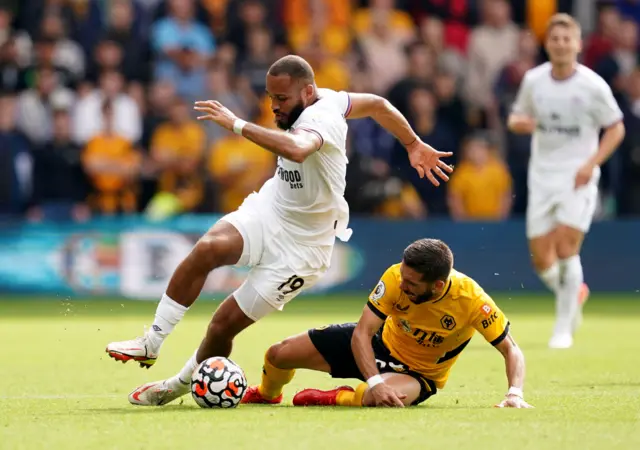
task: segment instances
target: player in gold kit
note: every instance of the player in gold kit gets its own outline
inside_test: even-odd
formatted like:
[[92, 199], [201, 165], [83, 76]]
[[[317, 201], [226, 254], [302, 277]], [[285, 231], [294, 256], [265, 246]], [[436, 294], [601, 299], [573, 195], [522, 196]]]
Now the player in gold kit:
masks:
[[445, 385], [452, 367], [477, 330], [504, 356], [509, 387], [507, 394], [497, 407], [530, 408], [523, 395], [525, 363], [523, 354], [511, 336], [509, 321], [488, 294], [471, 278], [453, 269], [453, 255], [446, 243], [433, 239], [421, 239], [408, 246], [404, 252], [402, 262], [389, 268], [373, 291], [358, 323], [339, 324], [310, 330], [271, 346], [266, 352], [261, 385], [249, 387], [242, 403], [281, 403], [283, 387], [293, 378], [296, 369], [302, 368], [330, 373], [335, 378], [356, 378], [365, 381], [355, 389], [345, 386], [329, 391], [307, 389], [294, 396], [293, 403], [297, 406], [407, 406], [421, 404]]

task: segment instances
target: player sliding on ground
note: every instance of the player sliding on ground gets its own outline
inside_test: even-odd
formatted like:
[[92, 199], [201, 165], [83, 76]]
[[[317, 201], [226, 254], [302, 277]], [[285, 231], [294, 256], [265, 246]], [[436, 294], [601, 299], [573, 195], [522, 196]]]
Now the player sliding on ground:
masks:
[[[528, 182], [527, 233], [534, 267], [542, 281], [556, 296], [556, 324], [548, 346], [552, 348], [567, 348], [572, 346], [574, 333], [581, 319], [581, 309], [588, 295], [588, 287], [584, 284], [580, 253], [585, 232], [589, 230], [596, 207], [601, 166], [612, 154], [623, 139], [625, 132], [621, 112], [608, 85], [599, 75], [576, 61], [581, 48], [580, 27], [574, 19], [564, 13], [553, 16], [548, 26], [545, 46], [551, 61], [528, 71], [524, 77], [508, 125], [512, 133], [533, 134]], [[601, 128], [605, 130], [599, 141]]]
[[433, 239], [420, 239], [406, 248], [401, 263], [389, 267], [371, 295], [358, 323], [349, 323], [318, 328], [287, 339], [270, 347], [266, 352], [261, 385], [248, 388], [242, 403], [276, 404], [282, 402], [284, 386], [292, 380], [296, 369], [301, 368], [329, 373], [335, 378], [356, 378], [365, 381], [356, 388], [343, 387], [328, 391], [308, 389], [297, 394], [292, 401], [297, 406], [405, 406], [421, 404], [445, 385], [452, 367], [477, 330], [504, 356], [509, 389], [497, 407], [529, 408], [523, 397], [525, 362], [523, 354], [511, 336], [508, 320], [492, 300], [473, 279], [453, 269], [453, 255], [446, 243]]
[[128, 396], [132, 403], [143, 405], [162, 405], [187, 393], [192, 373], [198, 363], [212, 356], [229, 356], [235, 335], [273, 311], [280, 310], [301, 292], [313, 286], [328, 270], [336, 237], [347, 241], [352, 231], [348, 229], [349, 209], [343, 196], [345, 191], [347, 118], [371, 117], [406, 146], [411, 164], [422, 178], [426, 176], [435, 186], [440, 185], [436, 176], [445, 181], [452, 170], [441, 158], [452, 154], [437, 151], [419, 139], [406, 120], [389, 102], [376, 95], [339, 92], [317, 88], [311, 66], [301, 57], [287, 56], [275, 62], [267, 73], [266, 84], [277, 126], [283, 131], [267, 129], [240, 119], [217, 101], [196, 102], [195, 109], [202, 113], [200, 120], [211, 121], [250, 140], [278, 156], [278, 166], [275, 174], [258, 192], [247, 197], [239, 209], [223, 217], [197, 243], [185, 260], [177, 267], [157, 308], [152, 328], [142, 337], [133, 340], [108, 344], [106, 352], [119, 361], [134, 360], [147, 367], [155, 363], [163, 342], [199, 295], [210, 271], [225, 265], [247, 266], [251, 269], [245, 282], [221, 304], [212, 318], [200, 347], [177, 375], [168, 380], [143, 385]]

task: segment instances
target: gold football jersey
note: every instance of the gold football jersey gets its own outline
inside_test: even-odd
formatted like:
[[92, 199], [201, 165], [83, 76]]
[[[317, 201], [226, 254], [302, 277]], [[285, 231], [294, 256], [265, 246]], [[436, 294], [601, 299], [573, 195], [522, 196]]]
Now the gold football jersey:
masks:
[[442, 388], [446, 383], [451, 368], [476, 331], [480, 332], [488, 342], [495, 346], [508, 335], [509, 322], [490, 296], [471, 278], [453, 269], [441, 296], [418, 305], [411, 302], [400, 288], [401, 276], [399, 263], [390, 267], [384, 274], [376, 287], [369, 297], [368, 305], [373, 312], [385, 321], [383, 326], [382, 339], [392, 356], [405, 364], [410, 369], [435, 382], [437, 388]]

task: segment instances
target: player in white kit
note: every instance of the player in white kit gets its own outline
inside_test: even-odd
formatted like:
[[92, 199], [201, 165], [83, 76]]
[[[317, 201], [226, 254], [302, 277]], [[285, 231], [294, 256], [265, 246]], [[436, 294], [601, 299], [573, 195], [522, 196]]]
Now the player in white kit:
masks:
[[210, 271], [224, 265], [247, 266], [251, 269], [245, 282], [219, 306], [212, 319], [200, 347], [177, 375], [169, 379], [140, 386], [129, 395], [130, 403], [140, 405], [163, 405], [187, 393], [192, 373], [198, 363], [212, 356], [229, 356], [235, 335], [273, 311], [278, 310], [304, 290], [313, 286], [329, 268], [335, 237], [347, 241], [352, 230], [348, 229], [349, 209], [343, 195], [345, 191], [347, 118], [371, 117], [403, 143], [407, 149], [412, 166], [435, 185], [440, 185], [434, 174], [446, 182], [452, 169], [441, 158], [452, 154], [437, 151], [421, 141], [404, 118], [388, 101], [372, 94], [351, 94], [316, 88], [312, 68], [303, 58], [289, 55], [275, 62], [267, 72], [266, 85], [278, 127], [286, 131], [271, 130], [241, 120], [217, 101], [196, 102], [195, 109], [204, 114], [198, 119], [211, 121], [250, 140], [278, 156], [277, 172], [258, 192], [247, 197], [239, 209], [225, 216], [206, 233], [176, 270], [158, 306], [152, 327], [142, 338], [109, 344], [106, 350], [112, 358], [125, 362], [132, 359], [147, 368], [155, 363], [162, 343], [200, 293]]
[[[570, 15], [558, 14], [552, 17], [548, 26], [545, 45], [550, 61], [528, 71], [525, 75], [508, 122], [509, 129], [516, 133], [533, 134], [528, 181], [529, 197], [526, 218], [526, 225], [533, 265], [541, 279], [556, 295], [556, 323], [549, 344], [550, 348], [570, 348], [573, 343], [573, 335], [581, 319], [581, 308], [588, 294], [588, 289], [583, 279], [580, 251], [585, 233], [589, 230], [596, 207], [601, 166], [618, 147], [625, 134], [621, 111], [607, 83], [593, 71], [577, 62], [581, 46], [580, 27]], [[599, 135], [603, 128], [605, 132], [600, 140]]]

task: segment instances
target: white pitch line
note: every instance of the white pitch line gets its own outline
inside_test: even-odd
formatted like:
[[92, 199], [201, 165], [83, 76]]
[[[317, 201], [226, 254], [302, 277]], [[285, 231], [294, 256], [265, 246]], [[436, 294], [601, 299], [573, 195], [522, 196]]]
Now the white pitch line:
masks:
[[59, 395], [52, 395], [44, 394], [42, 395], [32, 395], [0, 396], [0, 400], [50, 400], [59, 399], [64, 400], [87, 399], [112, 398], [120, 398], [124, 396], [123, 394], [81, 394]]

